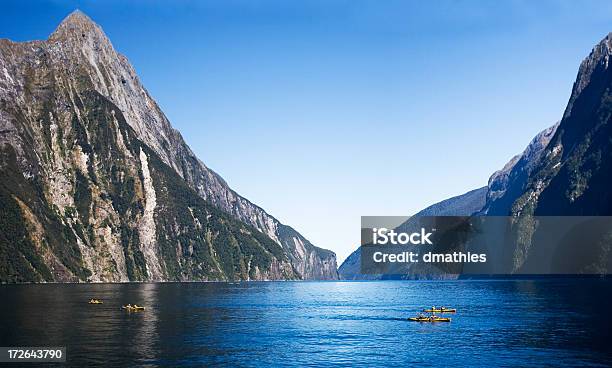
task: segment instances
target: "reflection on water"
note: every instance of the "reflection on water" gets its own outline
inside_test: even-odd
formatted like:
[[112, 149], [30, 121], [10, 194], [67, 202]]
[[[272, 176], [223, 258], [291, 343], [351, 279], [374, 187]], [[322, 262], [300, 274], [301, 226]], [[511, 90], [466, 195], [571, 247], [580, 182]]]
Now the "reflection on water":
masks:
[[[605, 280], [524, 280], [520, 281], [364, 282], [282, 282], [276, 283], [202, 284], [0, 285], [0, 346], [67, 346], [68, 365], [76, 367], [87, 365], [240, 365], [244, 366], [348, 364], [366, 366], [386, 366], [392, 364], [438, 366], [534, 366], [607, 366], [612, 357], [608, 335], [612, 325], [607, 312], [612, 306], [612, 282]], [[459, 309], [451, 323], [440, 324], [409, 323], [405, 318], [430, 305], [448, 305]], [[119, 308], [128, 303], [147, 306], [146, 312], [129, 313]], [[103, 305], [87, 305], [89, 298], [103, 299]]]

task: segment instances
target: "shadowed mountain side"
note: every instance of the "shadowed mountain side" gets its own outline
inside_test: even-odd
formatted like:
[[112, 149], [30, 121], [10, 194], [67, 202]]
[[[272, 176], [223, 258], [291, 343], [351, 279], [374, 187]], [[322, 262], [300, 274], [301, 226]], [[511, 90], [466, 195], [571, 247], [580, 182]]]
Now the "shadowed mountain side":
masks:
[[[483, 187], [468, 192], [462, 195], [450, 198], [432, 205], [417, 213], [413, 218], [421, 216], [469, 216], [481, 210], [485, 203], [487, 187]], [[343, 262], [339, 269], [340, 278], [352, 280], [357, 279], [378, 279], [385, 278], [381, 275], [367, 275], [361, 274], [361, 248], [358, 248]], [[410, 226], [411, 219], [397, 227], [400, 228]]]

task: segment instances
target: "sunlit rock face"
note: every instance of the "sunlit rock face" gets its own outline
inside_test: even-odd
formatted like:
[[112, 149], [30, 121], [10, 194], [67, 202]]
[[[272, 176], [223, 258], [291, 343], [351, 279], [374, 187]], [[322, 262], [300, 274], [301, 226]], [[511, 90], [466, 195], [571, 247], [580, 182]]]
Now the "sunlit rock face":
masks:
[[280, 223], [262, 209], [234, 192], [221, 177], [205, 166], [193, 153], [142, 85], [126, 58], [116, 52], [102, 30], [81, 12], [75, 12], [64, 20], [48, 40], [17, 43], [0, 39], [0, 205], [2, 209], [0, 243], [0, 281], [76, 281], [333, 279], [337, 278], [335, 253], [314, 246], [293, 229]]

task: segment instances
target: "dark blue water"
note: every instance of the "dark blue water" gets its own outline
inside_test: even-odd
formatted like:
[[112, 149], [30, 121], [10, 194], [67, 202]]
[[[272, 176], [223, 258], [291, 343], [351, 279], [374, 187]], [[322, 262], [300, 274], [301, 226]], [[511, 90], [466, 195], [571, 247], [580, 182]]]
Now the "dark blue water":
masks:
[[[453, 367], [476, 366], [609, 366], [612, 361], [611, 319], [612, 307], [612, 282], [605, 280], [526, 280], [522, 281], [450, 281], [426, 282], [404, 281], [372, 282], [300, 282], [217, 284], [21, 285], [0, 286], [0, 346], [67, 346], [68, 365], [78, 367], [95, 364], [132, 366], [137, 365], [193, 366], [212, 365], [253, 366], [281, 365], [286, 366], [324, 365], [379, 366], [401, 365]], [[451, 323], [426, 324], [409, 322], [405, 319], [422, 308], [436, 304], [459, 308]], [[127, 303], [147, 305], [147, 311], [127, 314], [118, 307]], [[88, 305], [87, 300], [93, 297], [103, 299], [104, 305]]]

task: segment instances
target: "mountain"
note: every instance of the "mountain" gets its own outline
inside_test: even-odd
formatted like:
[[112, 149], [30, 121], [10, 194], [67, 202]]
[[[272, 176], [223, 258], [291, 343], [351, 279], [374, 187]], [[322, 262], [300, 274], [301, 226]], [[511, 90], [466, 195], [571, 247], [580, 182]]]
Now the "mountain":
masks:
[[[558, 128], [559, 122], [537, 134], [522, 153], [513, 157], [502, 169], [494, 173], [489, 179], [487, 188], [486, 203], [480, 214], [485, 215], [506, 215], [507, 211], [500, 211], [500, 205], [505, 199], [517, 194], [512, 191], [520, 191], [522, 186], [530, 175], [543, 152]], [[492, 206], [493, 202], [497, 205]]]
[[581, 63], [568, 104], [562, 118], [545, 148], [533, 161], [528, 171], [516, 166], [510, 172], [506, 192], [495, 198], [489, 199], [487, 205], [488, 213], [517, 216], [530, 215], [598, 216], [612, 214], [612, 196], [609, 185], [612, 181], [612, 125], [610, 121], [612, 114], [612, 96], [610, 92], [612, 85], [612, 72], [609, 67], [612, 42], [612, 37], [610, 33], [597, 45], [586, 59]]
[[234, 192], [225, 181], [197, 158], [142, 85], [128, 59], [116, 52], [102, 29], [78, 10], [66, 18], [47, 40], [18, 43], [0, 39], [0, 208], [3, 212], [0, 239], [0, 281], [141, 281], [192, 280], [337, 279], [336, 260], [333, 252], [316, 247], [292, 228], [281, 223], [262, 209]]
[[608, 34], [581, 64], [569, 101], [562, 118], [545, 148], [535, 157], [528, 170], [515, 166], [509, 173], [505, 192], [496, 198], [491, 198], [486, 205], [487, 213], [512, 216], [515, 221], [511, 230], [516, 241], [507, 252], [511, 273], [529, 273], [543, 262], [549, 262], [553, 272], [567, 272], [567, 260], [572, 259], [572, 273], [610, 273], [612, 266], [610, 247], [612, 234], [605, 223], [605, 217], [591, 219], [582, 225], [575, 225], [574, 233], [553, 248], [543, 246], [550, 234], [541, 229], [535, 216], [595, 216], [612, 216], [612, 195], [610, 188], [612, 180], [612, 71], [609, 64], [612, 51], [612, 34]]
[[[514, 219], [508, 233], [513, 242], [499, 245], [510, 249], [504, 249], [502, 263], [509, 265], [508, 269], [499, 272], [524, 273], [539, 269], [543, 262], [550, 262], [552, 272], [567, 272], [568, 263], [563, 259], [572, 259], [573, 273], [609, 273], [612, 268], [609, 255], [612, 231], [605, 230], [605, 220], [592, 220], [576, 227], [574, 235], [589, 234], [589, 241], [580, 241], [570, 237], [553, 249], [544, 247], [551, 227], [540, 228], [533, 216], [612, 216], [612, 195], [610, 191], [612, 179], [612, 71], [609, 66], [612, 53], [612, 32], [604, 38], [581, 64], [568, 104], [560, 121], [536, 135], [523, 152], [510, 160], [505, 166], [490, 177], [487, 187], [475, 190], [477, 200], [464, 204], [464, 195], [441, 202], [420, 212], [415, 216], [440, 215], [470, 215], [469, 211], [483, 204], [471, 215], [484, 216], [510, 216]], [[341, 265], [339, 271], [342, 278], [380, 278], [380, 275], [360, 275], [360, 250], [358, 249]], [[409, 220], [400, 227], [411, 225]], [[565, 224], [576, 225], [569, 220]]]
[[[557, 130], [559, 122], [542, 131], [535, 136], [522, 153], [511, 158], [502, 169], [497, 171], [490, 176], [487, 186], [473, 190], [462, 195], [447, 199], [432, 205], [419, 212], [397, 228], [406, 228], [412, 225], [415, 217], [424, 216], [435, 216], [506, 215], [506, 212], [500, 212], [497, 206], [499, 204], [512, 193], [516, 191], [520, 192], [527, 179], [536, 166], [545, 149]], [[360, 275], [361, 260], [359, 247], [341, 264], [339, 271], [340, 277], [344, 279], [379, 279], [381, 275]]]
[[[502, 203], [500, 198], [506, 198], [515, 191], [521, 190], [529, 175], [534, 169], [545, 149], [557, 130], [559, 122], [542, 131], [535, 136], [522, 153], [511, 158], [502, 169], [497, 171], [490, 176], [487, 186], [473, 190], [462, 195], [447, 199], [432, 205], [419, 212], [406, 222], [402, 224], [397, 228], [409, 228], [413, 223], [415, 218], [421, 216], [435, 216], [506, 215], [505, 211], [500, 214], [498, 204]], [[382, 275], [366, 275], [360, 274], [361, 262], [359, 247], [339, 267], [340, 279], [380, 279]], [[495, 208], [492, 203], [496, 203]]]
[[[487, 192], [487, 187], [483, 187], [468, 192], [464, 194], [447, 199], [432, 205], [422, 210], [397, 228], [408, 227], [418, 216], [469, 216], [481, 210], [485, 204]], [[341, 279], [347, 279], [351, 280], [360, 279], [380, 279], [382, 275], [367, 275], [361, 274], [361, 247], [358, 247], [341, 265], [338, 271]]]

